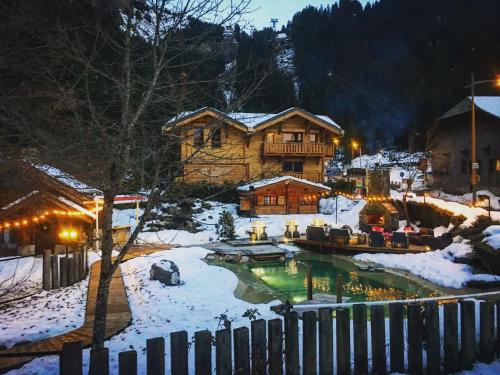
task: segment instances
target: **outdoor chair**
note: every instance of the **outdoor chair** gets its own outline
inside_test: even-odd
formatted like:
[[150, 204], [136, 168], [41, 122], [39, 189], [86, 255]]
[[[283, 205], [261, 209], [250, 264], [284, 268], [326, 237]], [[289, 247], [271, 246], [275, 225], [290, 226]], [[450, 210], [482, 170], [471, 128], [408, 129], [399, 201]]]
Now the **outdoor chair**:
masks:
[[340, 246], [345, 246], [349, 245], [350, 235], [349, 230], [345, 229], [342, 229], [332, 228], [329, 233], [330, 241]]
[[392, 247], [397, 248], [402, 248], [407, 249], [409, 246], [409, 240], [407, 235], [403, 232], [393, 232], [392, 239]]
[[325, 232], [323, 228], [324, 227], [308, 226], [306, 232], [306, 236], [307, 240], [318, 241], [325, 241], [326, 239]]
[[369, 236], [369, 246], [374, 247], [384, 247], [385, 245], [385, 241], [383, 233], [379, 232], [371, 232]]

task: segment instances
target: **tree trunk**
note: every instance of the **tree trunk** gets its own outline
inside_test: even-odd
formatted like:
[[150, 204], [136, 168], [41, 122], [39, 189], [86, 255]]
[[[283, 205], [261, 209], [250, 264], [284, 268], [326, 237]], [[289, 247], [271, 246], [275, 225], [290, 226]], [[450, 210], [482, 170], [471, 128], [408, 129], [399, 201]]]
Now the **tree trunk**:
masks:
[[102, 224], [102, 242], [101, 249], [102, 253], [101, 268], [98, 289], [96, 299], [95, 314], [93, 332], [92, 347], [96, 349], [103, 348], [106, 335], [106, 329], [107, 307], [110, 283], [112, 279], [114, 269], [112, 262], [113, 239], [112, 238], [112, 218], [114, 194], [104, 193], [103, 217]]
[[406, 221], [406, 225], [409, 226], [411, 222], [409, 212], [407, 203], [407, 199], [408, 191], [406, 191], [403, 196], [402, 202], [405, 216]]

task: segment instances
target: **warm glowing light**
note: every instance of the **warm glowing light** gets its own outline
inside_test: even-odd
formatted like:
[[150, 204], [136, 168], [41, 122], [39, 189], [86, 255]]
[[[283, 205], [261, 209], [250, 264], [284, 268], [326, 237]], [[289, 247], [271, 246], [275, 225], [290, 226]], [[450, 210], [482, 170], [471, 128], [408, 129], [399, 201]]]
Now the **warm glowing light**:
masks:
[[333, 141], [336, 146], [338, 146], [340, 142], [338, 138], [334, 138]]
[[65, 230], [61, 232], [60, 233], [59, 235], [60, 237], [65, 239], [69, 237], [69, 231], [67, 230]]
[[27, 220], [23, 220], [22, 223], [23, 225], [27, 225], [28, 223], [28, 221]]
[[352, 143], [352, 147], [355, 149], [357, 149], [359, 145], [358, 144], [357, 142], [353, 140]]
[[496, 78], [495, 83], [496, 87], [499, 87], [500, 89], [500, 76], [496, 76], [498, 77]]

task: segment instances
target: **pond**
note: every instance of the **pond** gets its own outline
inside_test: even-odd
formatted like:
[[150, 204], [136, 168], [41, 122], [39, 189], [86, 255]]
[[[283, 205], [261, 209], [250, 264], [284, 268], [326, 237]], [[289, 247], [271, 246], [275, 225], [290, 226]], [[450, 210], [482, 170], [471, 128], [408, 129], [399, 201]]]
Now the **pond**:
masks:
[[420, 297], [426, 297], [438, 295], [436, 291], [431, 290], [420, 283], [406, 277], [387, 272], [360, 271], [350, 258], [313, 253], [304, 251], [298, 254], [295, 258], [280, 262], [253, 262], [242, 264], [232, 264], [224, 262], [210, 262], [232, 270], [238, 277], [240, 282], [235, 293], [237, 297], [252, 303], [266, 303], [277, 299], [283, 302], [287, 300], [294, 304], [306, 299], [307, 275], [307, 265], [312, 266], [312, 273], [313, 293], [333, 296], [336, 292], [336, 280], [339, 275], [342, 279], [344, 301], [352, 302], [367, 301], [406, 299]]

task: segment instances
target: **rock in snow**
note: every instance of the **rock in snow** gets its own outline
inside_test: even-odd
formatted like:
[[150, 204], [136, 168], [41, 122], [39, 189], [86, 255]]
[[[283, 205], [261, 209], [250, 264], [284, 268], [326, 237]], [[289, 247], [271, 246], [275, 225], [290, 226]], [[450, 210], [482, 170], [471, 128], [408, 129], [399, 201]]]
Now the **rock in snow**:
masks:
[[150, 275], [151, 280], [157, 280], [164, 284], [168, 286], [176, 286], [180, 284], [180, 274], [178, 266], [174, 262], [167, 260], [162, 260], [161, 262], [155, 263], [151, 266]]

